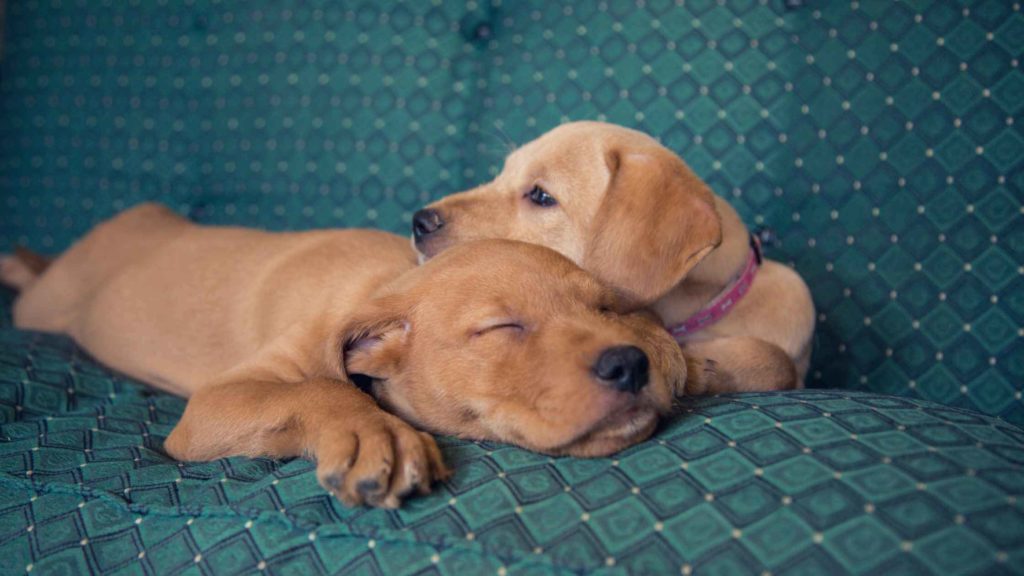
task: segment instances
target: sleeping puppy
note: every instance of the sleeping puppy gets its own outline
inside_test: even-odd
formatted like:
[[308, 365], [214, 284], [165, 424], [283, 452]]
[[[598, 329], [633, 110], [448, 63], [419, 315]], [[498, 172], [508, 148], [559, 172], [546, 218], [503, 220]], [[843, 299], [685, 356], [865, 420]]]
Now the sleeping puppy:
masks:
[[808, 368], [814, 324], [814, 306], [806, 283], [789, 267], [761, 258], [760, 248], [732, 207], [704, 184], [679, 157], [645, 134], [617, 126], [594, 122], [577, 122], [560, 126], [508, 155], [503, 170], [491, 183], [442, 199], [413, 215], [413, 244], [425, 259], [465, 241], [483, 238], [506, 238], [539, 244], [555, 249], [615, 289], [636, 306], [645, 306], [656, 313], [683, 346], [688, 362], [700, 364], [703, 369], [690, 371], [690, 380], [713, 393], [733, 391], [787, 389], [801, 386]]
[[13, 308], [16, 326], [68, 334], [103, 363], [154, 386], [190, 398], [182, 418], [164, 444], [169, 455], [180, 460], [209, 460], [232, 455], [316, 458], [318, 480], [345, 503], [395, 507], [408, 493], [428, 490], [431, 482], [448, 474], [433, 437], [412, 427], [466, 438], [504, 441], [551, 454], [594, 456], [610, 454], [648, 437], [681, 388], [686, 369], [680, 350], [658, 324], [641, 314], [617, 315], [617, 296], [559, 254], [536, 245], [497, 240], [465, 244], [420, 267], [405, 238], [369, 230], [331, 230], [291, 233], [197, 226], [156, 204], [138, 206], [97, 227], [51, 264], [27, 253], [0, 258], [0, 279], [23, 290]]

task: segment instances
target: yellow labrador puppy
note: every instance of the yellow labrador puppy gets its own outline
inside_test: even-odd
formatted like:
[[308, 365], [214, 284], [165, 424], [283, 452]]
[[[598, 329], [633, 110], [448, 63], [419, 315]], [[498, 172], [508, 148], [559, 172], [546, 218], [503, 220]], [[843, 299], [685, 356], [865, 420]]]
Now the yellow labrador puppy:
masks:
[[[421, 267], [404, 237], [369, 230], [326, 230], [296, 233], [271, 233], [248, 229], [198, 226], [157, 205], [140, 205], [100, 225], [51, 264], [27, 253], [0, 258], [0, 280], [23, 290], [14, 307], [15, 324], [22, 328], [66, 333], [105, 364], [164, 390], [190, 397], [183, 417], [164, 444], [170, 456], [184, 460], [207, 460], [231, 455], [316, 458], [318, 480], [345, 503], [394, 507], [409, 493], [424, 490], [448, 473], [433, 438], [411, 427], [468, 438], [505, 441], [548, 453], [593, 456], [610, 454], [649, 436], [681, 387], [687, 370], [680, 350], [659, 325], [642, 314], [615, 315], [616, 295], [562, 256], [541, 246], [498, 240], [466, 244]], [[403, 419], [383, 411], [375, 400]]]
[[485, 238], [507, 238], [544, 245], [557, 250], [638, 305], [649, 307], [683, 346], [688, 361], [702, 364], [703, 370], [691, 370], [689, 378], [712, 392], [800, 388], [809, 365], [815, 313], [809, 291], [803, 280], [789, 267], [761, 257], [759, 246], [733, 208], [704, 184], [679, 157], [644, 133], [605, 123], [579, 122], [562, 125], [510, 154], [501, 173], [492, 181], [471, 190], [447, 197], [414, 214], [413, 242], [423, 258], [430, 258], [464, 241]]

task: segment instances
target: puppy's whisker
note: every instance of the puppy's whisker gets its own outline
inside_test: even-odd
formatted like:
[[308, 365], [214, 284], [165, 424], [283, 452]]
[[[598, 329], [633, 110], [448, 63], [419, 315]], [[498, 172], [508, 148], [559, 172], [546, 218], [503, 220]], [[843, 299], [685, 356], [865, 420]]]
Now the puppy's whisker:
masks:
[[506, 147], [507, 153], [510, 154], [516, 150], [519, 147], [506, 131], [496, 122], [494, 124], [495, 129], [499, 131], [502, 136], [504, 136]]
[[492, 124], [496, 133], [485, 132], [489, 135], [499, 140], [502, 146], [502, 152], [503, 156], [507, 156], [516, 150], [518, 146], [505, 130], [504, 131], [500, 124], [497, 121]]

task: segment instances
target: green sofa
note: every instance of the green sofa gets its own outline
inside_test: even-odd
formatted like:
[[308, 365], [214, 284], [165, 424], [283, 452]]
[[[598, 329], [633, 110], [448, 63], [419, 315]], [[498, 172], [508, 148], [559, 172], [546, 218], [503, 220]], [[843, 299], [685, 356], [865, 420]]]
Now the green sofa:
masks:
[[568, 119], [604, 119], [650, 132], [679, 154], [754, 227], [769, 226], [777, 238], [767, 255], [795, 266], [811, 286], [820, 316], [807, 390], [687, 399], [651, 440], [606, 459], [555, 459], [503, 445], [439, 439], [455, 477], [397, 511], [344, 508], [317, 486], [310, 462], [232, 458], [208, 463], [174, 463], [160, 449], [185, 403], [104, 369], [65, 338], [16, 330], [10, 322], [11, 291], [0, 291], [0, 574], [154, 574], [319, 573], [388, 574], [650, 573], [655, 574], [1024, 574], [1024, 191], [1023, 75], [1024, 15], [1011, 0], [946, 2], [728, 0], [561, 2], [501, 0], [395, 2], [263, 2], [235, 0], [25, 0], [8, 3], [0, 75], [0, 252], [17, 245], [58, 252], [98, 221], [143, 200], [158, 199], [198, 221], [283, 229], [367, 225], [405, 233], [412, 213], [426, 202], [490, 178], [509, 149]]

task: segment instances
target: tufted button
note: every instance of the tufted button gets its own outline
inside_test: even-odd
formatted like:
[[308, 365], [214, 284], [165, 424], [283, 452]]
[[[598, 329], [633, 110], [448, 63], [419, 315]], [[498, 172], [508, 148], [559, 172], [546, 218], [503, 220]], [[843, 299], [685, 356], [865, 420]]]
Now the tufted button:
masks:
[[467, 14], [460, 22], [459, 28], [461, 34], [466, 41], [474, 43], [484, 43], [491, 39], [494, 35], [494, 24], [485, 18], [480, 14]]
[[492, 34], [492, 29], [490, 23], [479, 23], [474, 30], [474, 38], [481, 40], [485, 40], [490, 38]]
[[187, 219], [197, 222], [202, 222], [209, 212], [209, 206], [207, 202], [203, 201], [189, 205], [187, 208]]

